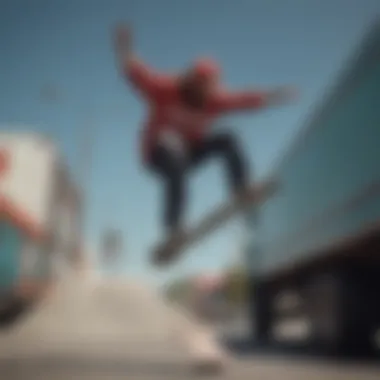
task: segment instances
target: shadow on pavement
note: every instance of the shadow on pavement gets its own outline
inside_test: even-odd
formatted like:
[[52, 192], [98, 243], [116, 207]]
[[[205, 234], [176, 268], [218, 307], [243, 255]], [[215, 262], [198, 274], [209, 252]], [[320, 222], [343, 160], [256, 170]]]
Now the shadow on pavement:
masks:
[[265, 345], [253, 339], [230, 336], [222, 336], [219, 340], [221, 345], [231, 354], [238, 357], [254, 355], [267, 356], [277, 356], [295, 358], [300, 359], [304, 358], [311, 359], [311, 358], [320, 359], [337, 362], [357, 362], [361, 364], [365, 363], [372, 364], [380, 364], [380, 353], [376, 352], [358, 355], [338, 354], [326, 354], [312, 347], [307, 343], [292, 343], [274, 342], [269, 345]]
[[25, 378], [26, 375], [30, 376], [39, 377], [58, 374], [67, 374], [69, 380], [70, 375], [81, 374], [112, 375], [139, 376], [146, 376], [153, 375], [156, 377], [163, 377], [168, 378], [181, 376], [191, 371], [190, 365], [184, 361], [157, 361], [137, 359], [122, 360], [102, 359], [97, 359], [65, 358], [21, 359], [13, 358], [15, 359], [6, 359], [0, 360], [0, 372], [10, 379]]

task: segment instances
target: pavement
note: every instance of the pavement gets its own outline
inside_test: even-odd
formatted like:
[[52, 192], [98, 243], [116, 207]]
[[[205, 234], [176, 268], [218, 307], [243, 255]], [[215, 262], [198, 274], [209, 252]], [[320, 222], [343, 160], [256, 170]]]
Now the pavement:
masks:
[[200, 356], [215, 356], [220, 354], [218, 346], [204, 326], [199, 325], [181, 312], [166, 304], [154, 290], [136, 282], [124, 280], [86, 281], [80, 278], [73, 277], [56, 287], [56, 291], [33, 312], [11, 330], [0, 334], [0, 374], [6, 372], [11, 379], [57, 378], [61, 375], [72, 378], [88, 373], [110, 379], [137, 374], [150, 378], [167, 377], [173, 373], [186, 374], [192, 369], [192, 363]]
[[340, 365], [313, 360], [291, 359], [279, 356], [275, 358], [258, 354], [241, 358], [229, 357], [217, 344], [213, 330], [183, 312], [165, 303], [154, 290], [137, 282], [124, 280], [85, 281], [81, 278], [73, 277], [56, 287], [55, 292], [11, 330], [2, 332], [0, 336], [0, 379], [31, 380], [37, 379], [60, 380], [89, 378], [93, 380], [136, 379], [191, 379], [197, 376], [192, 364], [201, 357], [223, 356], [226, 364], [225, 371], [218, 374], [221, 378], [234, 380], [251, 378], [267, 380], [275, 379], [290, 380], [380, 380], [380, 368], [375, 366], [352, 364]]

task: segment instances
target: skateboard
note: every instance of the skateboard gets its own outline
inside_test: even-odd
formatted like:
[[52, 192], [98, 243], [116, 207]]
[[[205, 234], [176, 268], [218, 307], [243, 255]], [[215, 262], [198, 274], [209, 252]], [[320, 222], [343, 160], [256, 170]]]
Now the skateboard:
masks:
[[197, 242], [230, 220], [231, 218], [255, 204], [261, 204], [271, 197], [278, 190], [278, 183], [274, 180], [266, 180], [248, 188], [241, 198], [235, 198], [228, 202], [220, 205], [209, 214], [204, 217], [199, 223], [185, 232], [181, 238], [175, 241], [169, 239], [154, 247], [152, 257], [153, 263], [158, 266], [168, 265], [193, 244]]

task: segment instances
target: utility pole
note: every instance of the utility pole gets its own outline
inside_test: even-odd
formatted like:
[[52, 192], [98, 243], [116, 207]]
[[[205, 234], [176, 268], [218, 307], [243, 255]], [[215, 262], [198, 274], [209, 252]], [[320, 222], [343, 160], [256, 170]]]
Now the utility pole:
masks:
[[78, 183], [80, 194], [82, 215], [81, 216], [83, 222], [84, 228], [81, 235], [83, 240], [87, 243], [86, 234], [86, 230], [85, 228], [88, 215], [89, 204], [88, 199], [90, 190], [91, 176], [93, 165], [93, 154], [95, 142], [95, 130], [91, 115], [87, 114], [81, 128], [79, 128], [78, 145], [78, 168], [77, 172], [78, 178]]
[[79, 139], [78, 149], [79, 161], [79, 181], [78, 181], [84, 196], [89, 190], [89, 185], [90, 185], [93, 160], [93, 153], [95, 142], [95, 128], [90, 115], [87, 115], [85, 121], [80, 129], [81, 135]]

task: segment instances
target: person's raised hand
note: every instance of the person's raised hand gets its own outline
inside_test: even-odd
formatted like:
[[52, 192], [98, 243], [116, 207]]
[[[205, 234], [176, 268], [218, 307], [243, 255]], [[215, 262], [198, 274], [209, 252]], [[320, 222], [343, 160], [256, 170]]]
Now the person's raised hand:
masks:
[[119, 50], [129, 50], [131, 49], [132, 39], [132, 31], [130, 26], [126, 24], [120, 24], [116, 26], [114, 35], [116, 48]]

